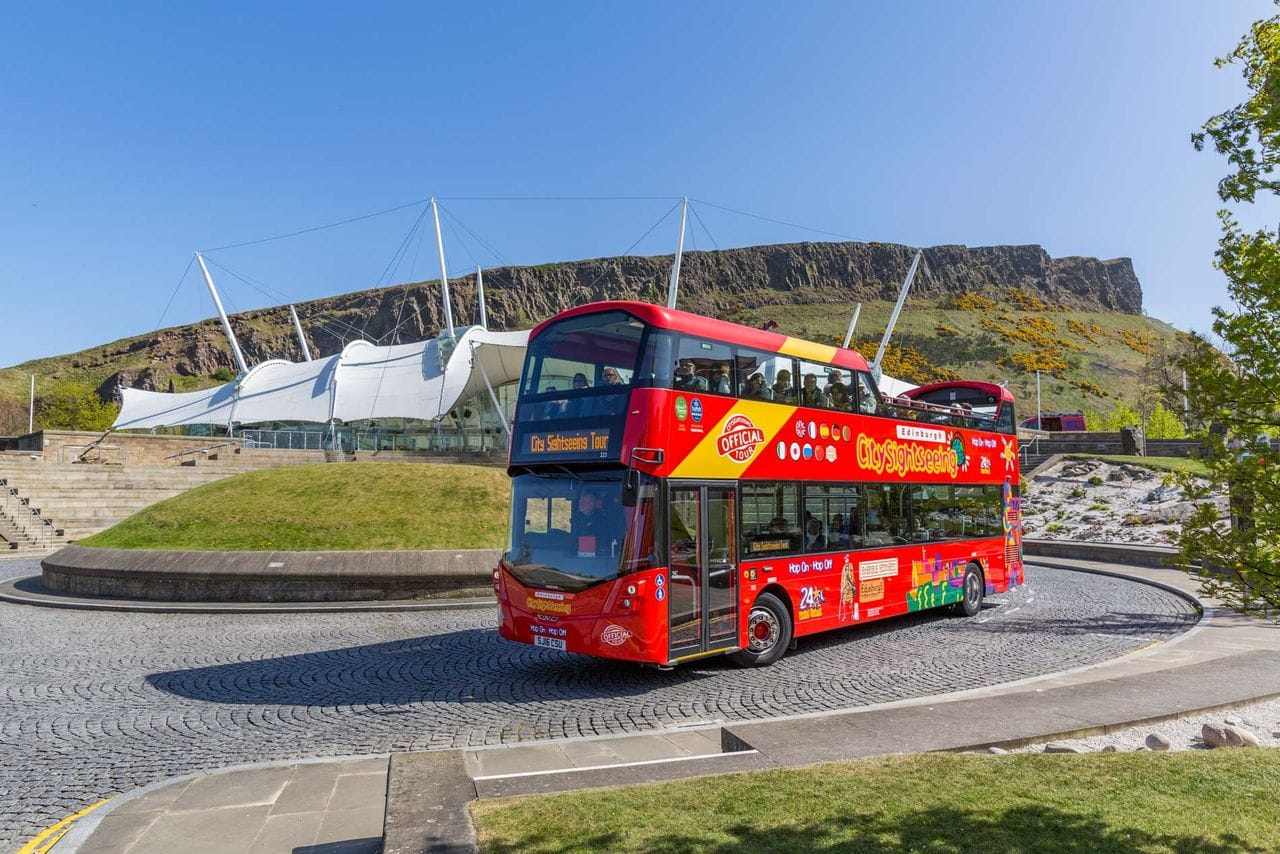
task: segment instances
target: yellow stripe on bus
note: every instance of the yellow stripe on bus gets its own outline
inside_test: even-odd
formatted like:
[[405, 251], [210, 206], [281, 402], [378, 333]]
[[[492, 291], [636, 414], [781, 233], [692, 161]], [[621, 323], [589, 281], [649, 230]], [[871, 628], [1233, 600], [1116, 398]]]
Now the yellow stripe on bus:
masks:
[[820, 344], [798, 338], [788, 337], [779, 348], [779, 352], [784, 355], [793, 356], [804, 360], [829, 363], [834, 361], [837, 350], [834, 346]]
[[[715, 478], [736, 479], [761, 453], [772, 453], [773, 444], [771, 440], [796, 412], [794, 407], [780, 406], [767, 402], [741, 400], [716, 424], [708, 427], [706, 436], [696, 445], [674, 470], [670, 476], [680, 478]], [[717, 442], [722, 433], [724, 424], [735, 415], [745, 415], [763, 432], [764, 440], [755, 449], [750, 459], [739, 463], [720, 454]]]

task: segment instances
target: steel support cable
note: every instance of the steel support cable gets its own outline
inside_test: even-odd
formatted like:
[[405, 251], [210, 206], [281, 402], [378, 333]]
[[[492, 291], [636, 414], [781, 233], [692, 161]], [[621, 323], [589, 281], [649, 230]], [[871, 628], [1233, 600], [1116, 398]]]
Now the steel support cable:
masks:
[[[390, 340], [393, 345], [398, 342], [398, 331], [401, 326], [400, 318], [409, 290], [412, 285], [422, 244], [427, 230], [419, 228], [418, 233], [418, 239], [415, 245], [414, 255], [407, 272], [407, 280], [401, 298], [400, 305], [397, 310], [397, 323], [393, 329], [378, 339], [378, 344], [386, 337], [396, 335]], [[415, 316], [420, 316], [421, 306], [415, 314]]]
[[842, 233], [816, 228], [731, 208], [701, 199], [691, 199], [691, 201], [727, 212], [771, 223], [829, 236], [838, 237], [843, 239], [862, 242], [860, 238]]
[[[255, 279], [225, 264], [210, 258], [206, 258], [207, 261], [267, 297], [278, 302], [293, 303], [297, 301], [293, 297], [277, 288]], [[346, 326], [352, 333], [359, 334], [360, 330], [352, 324], [337, 318], [331, 318], [329, 322]], [[310, 319], [311, 315], [306, 315]]]
[[[679, 199], [647, 230], [635, 241], [628, 248], [620, 257], [628, 257], [635, 248], [646, 238], [680, 206], [684, 199]], [[587, 286], [588, 291], [595, 286], [606, 274], [609, 270], [605, 269]]]
[[403, 324], [401, 320], [405, 303], [410, 289], [414, 283], [413, 276], [422, 243], [426, 233], [426, 229], [419, 229], [418, 236], [413, 259], [410, 263], [407, 278], [398, 303], [395, 323], [393, 328], [378, 338], [376, 343], [381, 344], [384, 339], [390, 338], [390, 344], [395, 345], [398, 339], [398, 331]]
[[268, 237], [215, 247], [202, 251], [206, 253], [247, 246], [303, 235], [377, 217], [412, 207], [429, 203], [430, 199], [421, 199], [382, 210], [349, 218], [335, 222]]
[[195, 256], [193, 254], [171, 294], [161, 314], [154, 331], [158, 331], [160, 328], [181, 287], [195, 262]]
[[[206, 257], [207, 262], [214, 265], [234, 278], [239, 280], [268, 298], [280, 302], [293, 303], [296, 299], [277, 288], [255, 279], [240, 271], [214, 259]], [[318, 326], [327, 331], [345, 344], [345, 338], [340, 329], [336, 330], [329, 324], [336, 324], [340, 327], [345, 326], [347, 330], [357, 336], [361, 335], [361, 330], [353, 325], [338, 318], [329, 318], [317, 322]], [[312, 319], [312, 315], [307, 314], [307, 319]]]
[[437, 202], [444, 200], [449, 201], [640, 201], [681, 200], [681, 196], [627, 196], [623, 195], [609, 196], [565, 195], [553, 195], [547, 196], [530, 195], [526, 196], [437, 196]]
[[[384, 283], [389, 277], [394, 269], [398, 268], [399, 264], [418, 229], [424, 220], [428, 209], [424, 208], [416, 219], [382, 272], [376, 280], [374, 288], [386, 287]], [[373, 315], [369, 315], [362, 325], [361, 334], [364, 335], [368, 324], [372, 319]]]
[[503, 264], [508, 264], [506, 257], [455, 214], [441, 205], [438, 205], [439, 209], [460, 228], [477, 241], [490, 255]]
[[721, 250], [718, 243], [710, 232], [700, 216], [696, 208], [693, 204], [689, 204], [689, 208], [698, 224], [702, 227], [708, 238], [717, 251]]
[[[428, 208], [424, 208], [413, 225], [380, 278], [380, 282], [393, 276], [403, 260], [414, 237], [425, 220]], [[392, 355], [388, 349], [378, 374], [378, 381], [373, 394], [370, 412], [374, 412]], [[395, 333], [400, 328], [404, 302], [412, 283], [406, 283], [401, 295], [400, 302], [397, 311], [396, 323], [392, 330], [377, 339], [380, 344], [384, 338]], [[366, 320], [364, 326], [373, 318], [371, 314]]]

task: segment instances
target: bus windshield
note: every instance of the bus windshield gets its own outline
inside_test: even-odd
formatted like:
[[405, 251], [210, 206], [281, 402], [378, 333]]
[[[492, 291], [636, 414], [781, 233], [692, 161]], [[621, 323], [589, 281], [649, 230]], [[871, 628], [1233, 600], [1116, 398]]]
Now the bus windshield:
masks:
[[654, 542], [656, 484], [651, 478], [631, 471], [630, 476], [635, 493], [624, 507], [624, 472], [578, 476], [524, 473], [513, 478], [513, 508], [511, 545], [502, 562], [526, 586], [577, 592], [623, 574], [657, 566]]

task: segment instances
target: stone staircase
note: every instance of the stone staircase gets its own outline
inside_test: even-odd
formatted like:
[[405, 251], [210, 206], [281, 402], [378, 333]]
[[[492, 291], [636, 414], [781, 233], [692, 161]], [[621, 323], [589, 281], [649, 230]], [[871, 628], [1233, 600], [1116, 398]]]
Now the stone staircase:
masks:
[[506, 454], [483, 458], [454, 458], [410, 452], [361, 452], [339, 456], [314, 450], [244, 449], [237, 443], [216, 443], [162, 457], [154, 454], [146, 464], [100, 464], [59, 462], [37, 453], [0, 453], [0, 550], [51, 549], [90, 536], [155, 503], [211, 481], [261, 469], [331, 462], [406, 462], [429, 463], [452, 462], [505, 466]]
[[47, 548], [63, 545], [99, 532], [150, 505], [198, 486], [238, 472], [224, 468], [197, 469], [179, 466], [107, 466], [59, 463], [12, 466], [0, 464], [0, 538], [9, 549]]

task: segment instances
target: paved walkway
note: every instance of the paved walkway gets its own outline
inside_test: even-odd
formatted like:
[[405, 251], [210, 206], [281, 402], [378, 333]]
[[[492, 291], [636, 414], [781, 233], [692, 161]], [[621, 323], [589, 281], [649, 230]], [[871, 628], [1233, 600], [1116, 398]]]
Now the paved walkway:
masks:
[[[148, 794], [150, 809], [115, 801], [80, 822], [54, 852], [117, 850], [135, 854], [172, 850], [172, 833], [181, 826], [188, 848], [204, 852], [245, 851], [244, 839], [268, 852], [266, 828], [284, 834], [291, 825], [306, 828], [293, 838], [276, 837], [279, 851], [362, 850], [371, 821], [327, 839], [307, 835], [327, 825], [313, 802], [305, 821], [276, 806], [289, 785], [309, 792], [330, 785], [328, 812], [371, 816], [385, 810], [385, 852], [468, 850], [474, 843], [465, 804], [474, 798], [631, 783], [897, 752], [970, 749], [995, 744], [1011, 745], [1102, 731], [1280, 695], [1280, 627], [1211, 609], [1200, 626], [1176, 638], [1118, 659], [1057, 674], [937, 696], [901, 700], [870, 707], [709, 726], [671, 729], [643, 735], [566, 740], [481, 749], [391, 754], [389, 774], [353, 774], [384, 782], [382, 788], [367, 781], [341, 794], [333, 782], [342, 765], [322, 762], [260, 772], [256, 794], [219, 806], [217, 791], [239, 789], [234, 773], [202, 777], [205, 802], [181, 799], [195, 784], [189, 780]], [[1124, 573], [1189, 592], [1195, 583], [1173, 570], [1124, 569]], [[1078, 561], [1036, 560], [1037, 564], [1098, 570], [1109, 568]], [[229, 841], [215, 818], [234, 815], [238, 836]], [[124, 848], [98, 847], [128, 841]]]
[[[385, 757], [263, 766], [195, 776], [138, 793], [119, 804], [97, 824], [83, 850], [95, 854], [191, 851], [203, 854], [304, 854], [375, 854], [381, 850], [388, 761]], [[86, 834], [69, 834], [58, 844], [57, 851], [76, 846]]]

